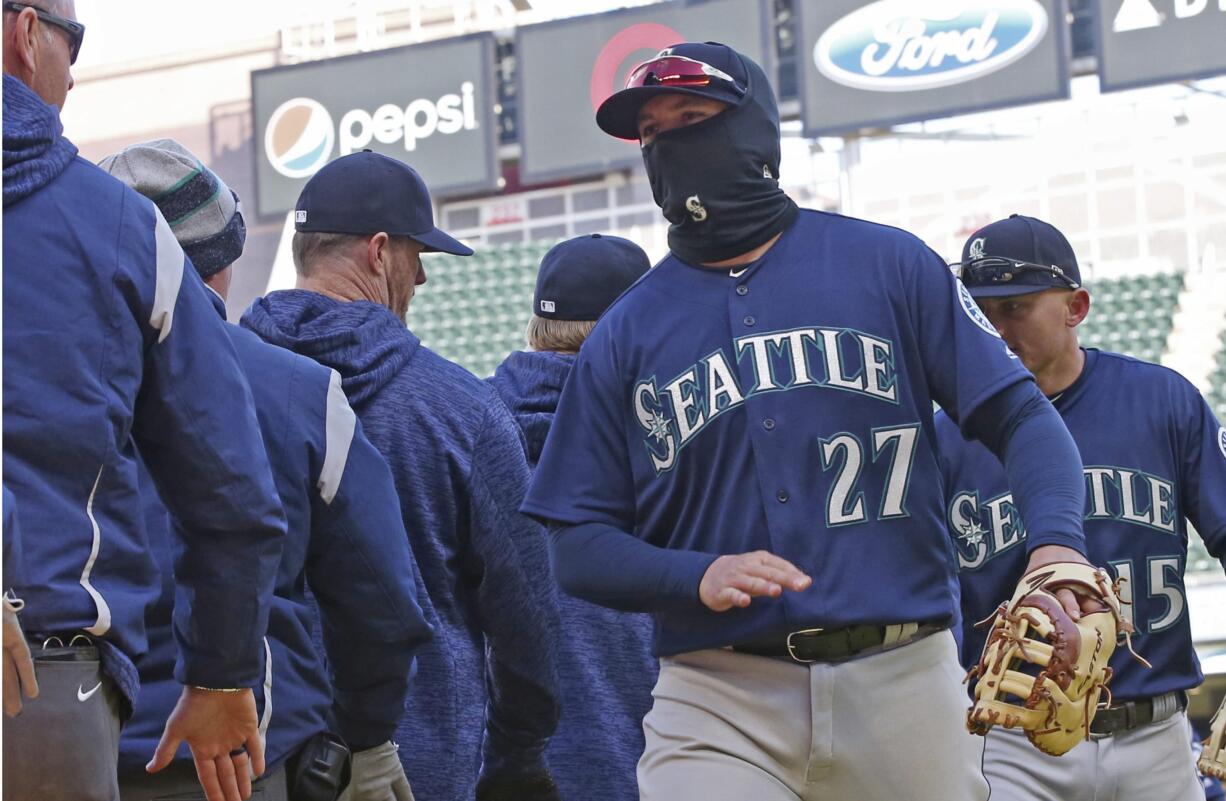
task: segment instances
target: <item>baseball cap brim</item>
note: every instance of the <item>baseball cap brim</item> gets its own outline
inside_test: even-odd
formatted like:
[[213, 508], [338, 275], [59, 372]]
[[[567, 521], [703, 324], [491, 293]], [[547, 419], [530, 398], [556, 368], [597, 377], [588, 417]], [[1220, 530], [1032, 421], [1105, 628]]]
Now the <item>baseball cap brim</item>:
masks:
[[974, 298], [987, 297], [1001, 297], [1016, 296], [1035, 293], [1054, 288], [1062, 288], [1057, 285], [1007, 284], [993, 284], [980, 286], [966, 286], [970, 294]]
[[636, 87], [620, 90], [606, 99], [596, 111], [596, 124], [606, 133], [620, 139], [639, 140], [638, 119], [639, 109], [653, 97], [663, 93], [684, 94], [721, 101], [733, 106], [741, 103], [744, 97], [731, 89], [715, 85], [698, 88], [653, 85]]
[[407, 237], [425, 245], [425, 252], [442, 252], [459, 256], [471, 256], [475, 252], [438, 228], [434, 228], [422, 234], [411, 234]]

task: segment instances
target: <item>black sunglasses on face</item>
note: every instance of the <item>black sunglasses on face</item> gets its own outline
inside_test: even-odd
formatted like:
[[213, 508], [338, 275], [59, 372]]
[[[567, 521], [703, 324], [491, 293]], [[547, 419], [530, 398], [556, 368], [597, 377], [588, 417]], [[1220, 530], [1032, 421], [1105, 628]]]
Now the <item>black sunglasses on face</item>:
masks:
[[86, 26], [78, 22], [64, 18], [29, 4], [4, 0], [3, 9], [7, 11], [20, 12], [27, 8], [33, 10], [40, 21], [46, 24], [59, 28], [67, 34], [70, 54], [70, 65], [75, 64], [82, 44]]
[[1054, 277], [1063, 283], [1070, 289], [1080, 289], [1080, 284], [1068, 277], [1060, 267], [1053, 265], [1042, 265], [999, 257], [989, 257], [954, 265], [960, 278], [966, 283], [976, 285], [1009, 283], [1020, 273], [1037, 271]]

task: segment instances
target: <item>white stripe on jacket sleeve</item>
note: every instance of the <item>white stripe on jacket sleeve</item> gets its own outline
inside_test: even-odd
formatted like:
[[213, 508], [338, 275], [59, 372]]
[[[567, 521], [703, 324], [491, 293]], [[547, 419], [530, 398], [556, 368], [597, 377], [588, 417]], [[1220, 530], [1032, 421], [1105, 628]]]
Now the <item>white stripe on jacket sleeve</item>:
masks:
[[152, 328], [159, 331], [158, 343], [164, 341], [171, 331], [174, 311], [183, 277], [183, 272], [186, 258], [174, 234], [160, 212], [154, 207], [155, 221], [156, 278], [153, 305], [149, 322]]
[[325, 456], [317, 487], [325, 503], [330, 504], [339, 489], [356, 426], [356, 418], [342, 389], [340, 375], [332, 369], [327, 397], [325, 445]]
[[96, 636], [106, 635], [111, 626], [111, 612], [106, 601], [90, 581], [92, 570], [100, 552], [101, 532], [93, 512], [93, 504], [104, 469], [104, 465], [99, 469], [94, 485], [87, 502], [86, 513], [92, 528], [92, 542], [91, 551], [85, 565], [79, 582], [94, 602], [99, 616], [94, 625], [86, 627], [86, 631]]

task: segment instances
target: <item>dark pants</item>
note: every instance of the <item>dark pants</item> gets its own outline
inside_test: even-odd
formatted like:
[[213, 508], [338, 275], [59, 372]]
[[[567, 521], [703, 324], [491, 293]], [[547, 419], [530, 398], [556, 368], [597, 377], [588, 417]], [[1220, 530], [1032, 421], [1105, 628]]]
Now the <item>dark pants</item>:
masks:
[[120, 729], [120, 692], [113, 682], [103, 674], [95, 647], [44, 648], [31, 644], [40, 697], [25, 701], [20, 716], [3, 720], [3, 796], [6, 801], [119, 801], [117, 764]]
[[[120, 798], [124, 801], [203, 801], [206, 797], [200, 785], [193, 761], [177, 760], [169, 766], [156, 774], [123, 775], [120, 781]], [[287, 801], [285, 770], [279, 766], [253, 784], [251, 801]]]

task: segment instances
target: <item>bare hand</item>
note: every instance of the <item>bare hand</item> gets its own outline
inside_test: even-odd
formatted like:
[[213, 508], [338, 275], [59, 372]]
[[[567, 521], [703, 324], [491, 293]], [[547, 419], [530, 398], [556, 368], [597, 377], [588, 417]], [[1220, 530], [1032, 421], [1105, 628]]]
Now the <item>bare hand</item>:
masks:
[[[1091, 564], [1080, 552], [1068, 547], [1056, 545], [1044, 545], [1036, 548], [1031, 552], [1025, 574], [1043, 566], [1057, 562], [1071, 562], [1083, 564]], [[1089, 596], [1079, 596], [1069, 588], [1056, 589], [1055, 594], [1072, 620], [1080, 620], [1082, 615], [1104, 610], [1102, 603]]]
[[709, 608], [717, 612], [727, 611], [733, 607], [747, 607], [755, 596], [779, 597], [785, 588], [794, 591], [803, 591], [810, 586], [813, 579], [787, 560], [765, 551], [756, 551], [750, 553], [720, 556], [709, 566], [700, 583], [699, 592], [700, 600]]
[[17, 608], [6, 598], [3, 603], [3, 693], [4, 713], [10, 717], [16, 717], [21, 711], [23, 706], [22, 695], [32, 699], [38, 697], [39, 691], [32, 658], [17, 616]]
[[260, 736], [253, 693], [249, 689], [238, 692], [222, 692], [185, 687], [175, 708], [168, 719], [165, 730], [152, 759], [145, 769], [150, 773], [156, 773], [170, 764], [180, 744], [186, 741], [192, 751], [199, 780], [209, 801], [243, 801], [252, 795], [252, 770], [257, 777], [265, 771], [264, 747]]

